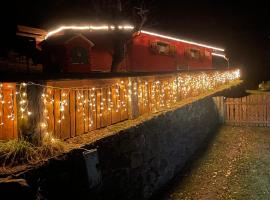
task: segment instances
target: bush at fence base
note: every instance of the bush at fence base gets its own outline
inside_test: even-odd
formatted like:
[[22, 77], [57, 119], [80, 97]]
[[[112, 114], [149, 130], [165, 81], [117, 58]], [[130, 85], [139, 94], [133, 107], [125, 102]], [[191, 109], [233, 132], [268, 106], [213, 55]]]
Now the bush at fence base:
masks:
[[59, 140], [54, 139], [53, 141], [51, 140], [44, 140], [41, 146], [36, 146], [24, 139], [13, 139], [15, 140], [11, 140], [4, 142], [0, 142], [0, 167], [12, 167], [23, 164], [34, 164], [45, 160], [60, 153], [65, 151], [65, 147], [64, 143]]

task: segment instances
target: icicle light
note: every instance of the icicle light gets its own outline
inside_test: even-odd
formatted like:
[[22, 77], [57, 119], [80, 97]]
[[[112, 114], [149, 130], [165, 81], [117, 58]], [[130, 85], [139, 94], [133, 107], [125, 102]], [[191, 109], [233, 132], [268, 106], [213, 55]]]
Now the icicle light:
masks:
[[[55, 127], [64, 122], [69, 122], [71, 113], [74, 115], [79, 124], [83, 124], [84, 131], [92, 130], [102, 125], [96, 125], [104, 120], [111, 120], [113, 124], [127, 118], [130, 107], [128, 106], [136, 104], [139, 110], [139, 114], [154, 112], [170, 108], [177, 103], [186, 98], [197, 96], [216, 89], [220, 86], [240, 78], [240, 70], [236, 70], [198, 72], [189, 72], [177, 73], [169, 75], [154, 76], [150, 77], [123, 78], [112, 84], [100, 87], [94, 87], [91, 85], [75, 88], [62, 88], [32, 83], [22, 83], [18, 84], [19, 91], [15, 93], [15, 91], [9, 89], [4, 91], [4, 86], [0, 82], [0, 125], [3, 126], [6, 119], [14, 120], [18, 117], [14, 115], [15, 94], [18, 94], [17, 108], [22, 120], [32, 114], [28, 108], [27, 89], [29, 84], [37, 85], [44, 88], [41, 98], [44, 105], [43, 115], [44, 121], [40, 122], [40, 127], [44, 134], [54, 135]], [[115, 120], [111, 119], [116, 116]], [[71, 105], [71, 98], [73, 99]]]

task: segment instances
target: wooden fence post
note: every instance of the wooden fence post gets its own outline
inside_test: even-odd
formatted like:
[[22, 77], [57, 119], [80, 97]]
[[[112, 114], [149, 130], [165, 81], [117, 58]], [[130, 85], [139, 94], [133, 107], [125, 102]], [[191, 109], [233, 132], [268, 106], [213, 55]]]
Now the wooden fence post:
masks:
[[41, 142], [41, 134], [43, 130], [41, 130], [46, 128], [46, 125], [42, 123], [44, 123], [44, 118], [43, 114], [44, 108], [44, 104], [42, 99], [42, 95], [44, 91], [44, 87], [37, 85], [27, 84], [23, 83], [18, 86], [17, 85], [17, 90], [19, 93], [17, 96], [17, 112], [18, 130], [20, 137], [30, 141], [31, 142], [35, 144], [40, 144]]
[[128, 104], [128, 118], [130, 119], [134, 119], [138, 117], [139, 115], [138, 95], [138, 78], [136, 77], [129, 77], [128, 80], [128, 93], [129, 97]]
[[214, 102], [216, 106], [219, 116], [219, 119], [220, 123], [223, 123], [221, 124], [225, 123], [226, 119], [226, 105], [224, 101], [225, 101], [223, 96], [218, 96], [220, 97], [213, 97]]

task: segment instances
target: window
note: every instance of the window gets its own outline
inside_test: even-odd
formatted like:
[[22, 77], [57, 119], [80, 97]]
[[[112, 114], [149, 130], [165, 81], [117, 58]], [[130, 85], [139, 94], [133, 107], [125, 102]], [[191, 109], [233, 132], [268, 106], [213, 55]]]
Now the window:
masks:
[[176, 50], [175, 46], [168, 43], [167, 43], [160, 41], [155, 41], [157, 42], [152, 42], [150, 43], [150, 47], [151, 51], [157, 54], [167, 55], [171, 56], [175, 55], [176, 51]]
[[196, 49], [188, 49], [187, 52], [188, 56], [192, 59], [201, 59], [202, 57], [200, 50]]
[[157, 46], [160, 54], [167, 54], [168, 53], [170, 49], [168, 48], [170, 48], [169, 44], [161, 42], [157, 42]]
[[89, 64], [89, 61], [88, 54], [89, 56], [88, 49], [83, 47], [77, 46], [79, 47], [74, 47], [71, 52], [72, 58], [72, 64]]

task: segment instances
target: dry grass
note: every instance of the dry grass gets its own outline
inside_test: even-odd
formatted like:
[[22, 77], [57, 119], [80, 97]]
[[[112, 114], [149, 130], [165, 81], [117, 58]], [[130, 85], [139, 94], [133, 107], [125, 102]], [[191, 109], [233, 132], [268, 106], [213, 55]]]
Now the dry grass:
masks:
[[62, 141], [55, 139], [47, 137], [46, 139], [45, 137], [41, 146], [35, 146], [31, 143], [23, 139], [17, 139], [6, 141], [7, 142], [1, 141], [0, 144], [0, 162], [2, 167], [12, 167], [24, 164], [35, 164], [42, 161], [46, 160], [51, 157], [59, 154], [65, 151], [66, 148], [64, 143]]

